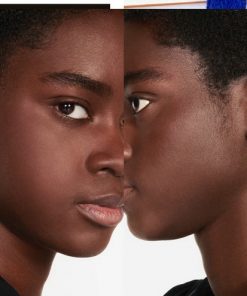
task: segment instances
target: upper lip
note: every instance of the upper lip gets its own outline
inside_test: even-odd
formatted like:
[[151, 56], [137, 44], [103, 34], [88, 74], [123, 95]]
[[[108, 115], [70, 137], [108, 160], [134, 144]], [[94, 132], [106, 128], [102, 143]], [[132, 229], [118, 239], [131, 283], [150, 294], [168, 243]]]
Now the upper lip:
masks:
[[88, 199], [83, 199], [77, 203], [80, 204], [93, 204], [98, 205], [103, 207], [114, 208], [118, 208], [123, 207], [124, 203], [124, 197], [118, 194], [111, 194], [113, 193], [109, 194], [103, 195]]

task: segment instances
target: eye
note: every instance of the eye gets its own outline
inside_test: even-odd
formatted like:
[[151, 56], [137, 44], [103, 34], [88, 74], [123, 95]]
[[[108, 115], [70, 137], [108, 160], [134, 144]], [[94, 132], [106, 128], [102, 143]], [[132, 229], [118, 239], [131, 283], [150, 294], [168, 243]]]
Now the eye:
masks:
[[74, 119], [85, 119], [89, 118], [89, 115], [86, 109], [82, 106], [78, 104], [71, 102], [62, 102], [64, 103], [59, 103], [57, 106], [57, 110], [63, 114], [65, 116]]
[[133, 109], [134, 113], [139, 113], [141, 111], [150, 104], [150, 100], [138, 97], [139, 96], [133, 96], [128, 100], [130, 100], [130, 104], [132, 109]]

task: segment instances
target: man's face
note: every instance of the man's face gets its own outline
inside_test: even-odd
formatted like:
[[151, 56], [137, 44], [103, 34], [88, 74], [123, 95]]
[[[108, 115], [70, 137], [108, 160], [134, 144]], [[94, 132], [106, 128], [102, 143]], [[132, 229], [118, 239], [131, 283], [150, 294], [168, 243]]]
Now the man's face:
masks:
[[[126, 29], [125, 48], [126, 102], [126, 113], [125, 138], [126, 142], [125, 185], [125, 193], [127, 200], [125, 208], [129, 226], [132, 232], [138, 236], [147, 239], [164, 239], [175, 238], [190, 234], [197, 231], [217, 218], [226, 208], [231, 201], [231, 197], [235, 197], [241, 178], [240, 165], [245, 145], [244, 138], [234, 127], [234, 113], [230, 104], [224, 109], [211, 101], [221, 98], [211, 98], [198, 67], [198, 57], [187, 50], [174, 47], [165, 47], [156, 44], [148, 28], [138, 24], [129, 24]], [[232, 118], [226, 124], [224, 114]]]
[[43, 49], [18, 49], [11, 59], [6, 73], [4, 90], [1, 90], [0, 135], [0, 212], [2, 225], [12, 232], [45, 248], [76, 256], [89, 256], [100, 252], [106, 245], [116, 224], [121, 220], [123, 161], [122, 137], [119, 123], [122, 114], [123, 80], [123, 31], [122, 16], [116, 12], [103, 13], [96, 13], [90, 17], [86, 15], [78, 16], [63, 22], [51, 37]]

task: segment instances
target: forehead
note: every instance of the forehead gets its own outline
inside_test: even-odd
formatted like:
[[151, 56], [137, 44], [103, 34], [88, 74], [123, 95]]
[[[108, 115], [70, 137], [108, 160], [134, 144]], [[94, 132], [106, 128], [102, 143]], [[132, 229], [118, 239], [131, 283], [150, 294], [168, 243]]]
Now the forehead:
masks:
[[[58, 28], [52, 38], [50, 47], [47, 48], [46, 53], [50, 61], [58, 67], [69, 68], [74, 67], [87, 72], [89, 76], [94, 76], [95, 79], [102, 78], [103, 72], [108, 69], [113, 65], [117, 63], [119, 66], [121, 59], [118, 58], [123, 55], [122, 43], [123, 29], [122, 15], [119, 13], [110, 12], [104, 13], [97, 12], [92, 14], [79, 16], [64, 21]], [[111, 72], [113, 72], [115, 68], [111, 68]]]
[[125, 73], [129, 74], [144, 70], [146, 71], [149, 69], [154, 70], [160, 73], [160, 78], [164, 78], [166, 80], [184, 80], [184, 78], [192, 80], [197, 80], [198, 78], [197, 71], [199, 67], [199, 59], [198, 55], [194, 54], [188, 49], [183, 49], [177, 46], [171, 47], [159, 45], [155, 40], [149, 27], [136, 23], [130, 23], [126, 25], [125, 36]]
[[20, 84], [31, 79], [42, 76], [46, 73], [51, 72], [71, 72], [80, 74], [105, 83], [110, 84], [113, 89], [120, 88], [123, 70], [123, 21], [121, 13], [115, 12], [96, 13], [75, 15], [75, 17], [70, 17], [64, 20], [48, 38], [44, 44], [40, 49], [18, 48], [10, 61], [8, 69], [9, 79], [7, 80]]

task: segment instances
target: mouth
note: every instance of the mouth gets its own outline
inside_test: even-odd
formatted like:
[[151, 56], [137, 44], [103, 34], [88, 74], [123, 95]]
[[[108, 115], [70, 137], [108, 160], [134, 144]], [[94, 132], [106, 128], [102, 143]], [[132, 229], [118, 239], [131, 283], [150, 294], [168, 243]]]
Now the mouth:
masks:
[[123, 209], [124, 203], [122, 197], [118, 195], [107, 195], [105, 196], [97, 197], [88, 201], [82, 201], [77, 204], [78, 209], [80, 214], [81, 214], [89, 220], [99, 225], [106, 227], [114, 227], [122, 220], [123, 214]]

